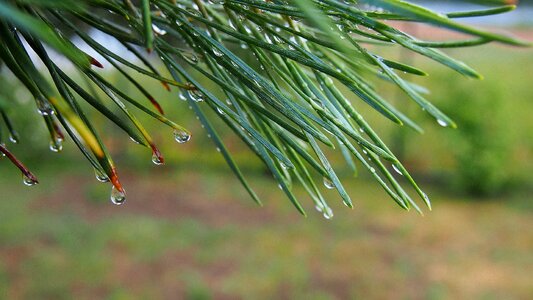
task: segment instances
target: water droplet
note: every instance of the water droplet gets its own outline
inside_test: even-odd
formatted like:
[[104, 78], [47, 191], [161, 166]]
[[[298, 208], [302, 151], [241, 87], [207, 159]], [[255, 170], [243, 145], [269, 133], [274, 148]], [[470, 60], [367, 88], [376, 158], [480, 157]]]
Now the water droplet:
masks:
[[191, 138], [191, 136], [189, 132], [182, 130], [174, 130], [174, 139], [179, 143], [184, 143], [190, 140]]
[[43, 116], [53, 115], [54, 114], [54, 110], [53, 109], [50, 105], [47, 100], [43, 98], [39, 98], [37, 101], [38, 110], [39, 114], [40, 114]]
[[197, 64], [199, 60], [196, 54], [192, 53], [184, 52], [186, 53], [182, 53], [183, 58], [188, 62], [191, 64]]
[[94, 170], [95, 172], [95, 178], [100, 182], [105, 183], [110, 181], [108, 176], [101, 170], [95, 168]]
[[125, 193], [120, 191], [113, 186], [111, 192], [111, 194], [110, 199], [113, 204], [118, 205], [123, 205], [126, 200]]
[[216, 147], [217, 152], [221, 152], [221, 149], [218, 147]]
[[369, 169], [371, 173], [376, 173], [376, 172], [375, 168], [372, 167]]
[[162, 165], [164, 164], [163, 160], [161, 156], [155, 153], [153, 153], [152, 158], [152, 162], [156, 165]]
[[323, 212], [324, 208], [324, 205], [322, 203], [318, 203], [315, 205], [315, 209], [319, 212]]
[[397, 174], [398, 172], [398, 174], [403, 176], [402, 172], [401, 172], [396, 164], [392, 164], [392, 167]]
[[223, 56], [223, 53], [218, 50], [217, 48], [213, 48], [212, 51], [215, 56], [219, 57]]
[[324, 186], [328, 189], [334, 189], [335, 187], [334, 183], [329, 179], [329, 178], [325, 177], [323, 179]]
[[[201, 14], [198, 10], [198, 8], [196, 4], [193, 4], [193, 9], [189, 8], [186, 9], [188, 12], [192, 14], [197, 16], [201, 16]], [[193, 35], [198, 36], [198, 33], [197, 32], [193, 32]]]
[[234, 24], [233, 24], [231, 20], [228, 20], [228, 24], [231, 28], [235, 30], [236, 29]]
[[282, 169], [287, 170], [288, 168], [288, 167], [284, 162], [280, 162], [280, 165]]
[[283, 190], [283, 188], [281, 184], [278, 184], [278, 188], [281, 190]]
[[50, 141], [49, 148], [52, 152], [61, 152], [63, 148], [62, 141], [60, 139], [56, 139], [52, 141]]
[[23, 181], [24, 185], [29, 186], [33, 186], [37, 184], [39, 183], [35, 180], [36, 179], [31, 178], [28, 176], [24, 174], [23, 175]]
[[426, 193], [424, 192], [422, 192], [424, 201], [426, 202], [426, 204], [430, 205], [430, 200]]
[[189, 91], [188, 90], [189, 95], [193, 101], [197, 102], [201, 102], [204, 101], [202, 92], [196, 89], [194, 89]]
[[224, 112], [221, 108], [217, 107], [216, 109], [219, 114], [224, 115]]
[[167, 33], [168, 32], [158, 27], [154, 24], [152, 24], [152, 28], [154, 32], [155, 33], [160, 36], [166, 35]]
[[130, 136], [130, 140], [136, 144], [141, 144], [140, 141], [137, 140]]
[[437, 122], [440, 126], [445, 127], [449, 126], [448, 122], [445, 121], [440, 119], [437, 119]]
[[18, 136], [11, 134], [9, 137], [9, 139], [12, 143], [17, 144], [19, 141]]
[[323, 217], [329, 220], [330, 219], [334, 217], [332, 216], [334, 216], [331, 208], [329, 207], [325, 207], [323, 211]]

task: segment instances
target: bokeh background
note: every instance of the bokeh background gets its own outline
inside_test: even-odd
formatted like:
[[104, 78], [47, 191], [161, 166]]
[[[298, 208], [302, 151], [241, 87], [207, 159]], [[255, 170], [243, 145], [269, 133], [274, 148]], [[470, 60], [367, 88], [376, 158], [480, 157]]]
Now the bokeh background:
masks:
[[[399, 155], [432, 199], [434, 210], [422, 216], [400, 210], [365, 173], [352, 176], [339, 157], [332, 157], [356, 206], [354, 210], [345, 208], [334, 192], [326, 192], [335, 214], [332, 220], [325, 220], [313, 207], [299, 187], [295, 187], [310, 215], [306, 219], [299, 215], [260, 164], [235, 137], [222, 130], [224, 139], [253, 186], [264, 201], [265, 208], [255, 206], [233, 175], [177, 92], [168, 93], [155, 81], [143, 81], [172, 117], [193, 131], [192, 141], [177, 145], [167, 129], [145, 120], [167, 160], [166, 166], [154, 166], [147, 150], [136, 146], [101, 117], [93, 116], [115, 158], [128, 193], [127, 204], [117, 207], [109, 203], [109, 185], [96, 183], [92, 169], [69, 141], [60, 154], [49, 152], [44, 126], [36, 113], [29, 95], [6, 75], [4, 79], [13, 87], [12, 94], [18, 105], [11, 110], [22, 138], [19, 144], [9, 146], [40, 178], [41, 184], [31, 188], [23, 187], [19, 172], [4, 159], [0, 161], [0, 298], [19, 299], [121, 299], [140, 298], [235, 299], [347, 299], [531, 299], [533, 288], [531, 278], [533, 267], [533, 152], [533, 50], [492, 45], [445, 52], [467, 62], [486, 77], [483, 81], [469, 80], [435, 63], [397, 48], [374, 49], [428, 71], [428, 78], [408, 78], [430, 90], [428, 97], [460, 124], [457, 130], [442, 128], [424, 114], [401, 93], [385, 83], [376, 83], [383, 94], [425, 128], [423, 135], [392, 125], [365, 107], [369, 120]], [[465, 20], [486, 28], [502, 31], [533, 40], [533, 9], [525, 1], [525, 6], [507, 16], [487, 17], [484, 22]], [[459, 35], [419, 25], [398, 24], [407, 31], [429, 39], [455, 38]], [[469, 8], [454, 1], [430, 2], [434, 8], [444, 11]], [[104, 76], [128, 90], [127, 81], [115, 72], [107, 70]]]

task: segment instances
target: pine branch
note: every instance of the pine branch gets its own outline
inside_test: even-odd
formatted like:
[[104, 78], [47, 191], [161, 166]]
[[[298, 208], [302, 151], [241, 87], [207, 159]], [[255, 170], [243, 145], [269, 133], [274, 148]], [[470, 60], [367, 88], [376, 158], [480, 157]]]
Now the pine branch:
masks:
[[[99, 181], [112, 183], [112, 201], [116, 204], [124, 203], [125, 191], [120, 183], [115, 165], [101, 137], [92, 124], [92, 117], [85, 112], [82, 103], [86, 102], [140, 145], [149, 149], [155, 164], [164, 164], [164, 159], [141, 120], [144, 114], [169, 127], [178, 143], [190, 141], [191, 133], [164, 113], [160, 103], [130, 74], [136, 72], [161, 82], [166, 89], [179, 90], [182, 98], [187, 101], [233, 172], [254, 200], [261, 203], [230, 154], [213, 123], [213, 118], [220, 119], [261, 159], [288, 198], [301, 214], [306, 214], [302, 205], [292, 191], [293, 181], [302, 184], [317, 208], [329, 219], [334, 215], [314, 179], [316, 175], [323, 177], [325, 188], [337, 190], [344, 204], [354, 206], [324, 150], [340, 149], [347, 163], [355, 171], [358, 166], [367, 171], [401, 208], [421, 210], [416, 200], [411, 198], [392, 173], [402, 174], [427, 207], [431, 208], [430, 201], [407, 170], [359, 112], [364, 102], [392, 122], [421, 131], [420, 127], [385, 99], [372, 86], [370, 80], [377, 76], [394, 84], [442, 126], [455, 127], [453, 120], [428, 101], [415, 85], [402, 78], [402, 72], [423, 77], [428, 74], [418, 68], [380, 56], [371, 49], [395, 44], [440, 63], [468, 77], [481, 78], [480, 74], [467, 65], [441, 52], [438, 48], [469, 47], [494, 42], [518, 46], [531, 46], [530, 42], [486, 31], [459, 23], [454, 19], [503, 13], [516, 8], [507, 1], [490, 1], [495, 7], [475, 11], [440, 14], [405, 1], [391, 0], [373, 0], [355, 1], [325, 0], [266, 1], [260, 0], [210, 0], [72, 1], [0, 0], [0, 66], [9, 69], [33, 96], [50, 134], [50, 150], [60, 151], [65, 131], [94, 168]], [[387, 20], [423, 23], [467, 34], [472, 38], [449, 41], [423, 41], [391, 25]], [[92, 68], [105, 66], [121, 73], [146, 99], [135, 100]], [[97, 41], [89, 34], [93, 29], [106, 33], [137, 57], [137, 61], [130, 61]], [[13, 141], [19, 140], [6, 108], [14, 105], [12, 96], [2, 87], [0, 111]], [[66, 57], [82, 75], [84, 84], [71, 79], [64, 67], [50, 59], [51, 48]], [[85, 53], [70, 41], [76, 35], [107, 61], [102, 63]], [[0, 149], [34, 184], [38, 180], [0, 142]], [[235, 49], [236, 44], [253, 54], [256, 61], [247, 64]], [[29, 53], [30, 49], [37, 54], [46, 67], [47, 74], [35, 66]], [[152, 51], [161, 61], [155, 65], [148, 56]], [[101, 90], [108, 98], [99, 99], [94, 90]], [[208, 88], [199, 83], [206, 80], [213, 84]], [[217, 97], [220, 90], [228, 100], [224, 101]], [[357, 97], [341, 91], [341, 85]]]

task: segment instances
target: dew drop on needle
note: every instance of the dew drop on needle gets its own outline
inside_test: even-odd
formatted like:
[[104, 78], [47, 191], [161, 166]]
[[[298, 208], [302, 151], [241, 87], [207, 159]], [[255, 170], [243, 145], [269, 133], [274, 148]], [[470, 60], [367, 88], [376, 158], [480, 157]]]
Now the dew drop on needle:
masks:
[[111, 192], [111, 194], [110, 199], [113, 204], [118, 205], [123, 205], [126, 200], [125, 193], [120, 191], [114, 186], [113, 185]]

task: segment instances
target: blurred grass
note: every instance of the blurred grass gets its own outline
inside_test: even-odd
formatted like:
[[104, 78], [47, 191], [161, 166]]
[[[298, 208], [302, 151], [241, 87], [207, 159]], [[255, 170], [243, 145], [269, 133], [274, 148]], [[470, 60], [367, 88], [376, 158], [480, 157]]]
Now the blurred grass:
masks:
[[[183, 298], [193, 299], [220, 298], [248, 298], [261, 299], [278, 298], [341, 299], [359, 297], [374, 299], [526, 299], [533, 291], [529, 275], [533, 262], [531, 229], [531, 210], [518, 209], [509, 203], [528, 202], [528, 195], [516, 195], [513, 202], [498, 198], [490, 202], [475, 203], [462, 199], [450, 199], [432, 190], [436, 210], [424, 217], [398, 210], [386, 197], [365, 180], [355, 180], [347, 186], [356, 200], [356, 210], [346, 209], [332, 192], [328, 193], [335, 212], [334, 220], [327, 221], [317, 212], [305, 219], [299, 216], [265, 177], [252, 176], [252, 182], [265, 200], [265, 208], [257, 208], [232, 179], [217, 171], [192, 172], [188, 171], [154, 172], [142, 175], [124, 174], [129, 188], [128, 204], [122, 207], [110, 206], [107, 201], [108, 187], [77, 173], [56, 177], [54, 168], [44, 171], [52, 185], [47, 188], [14, 190], [5, 177], [0, 182], [5, 200], [0, 202], [0, 289], [6, 298], [77, 299]], [[306, 207], [311, 213], [313, 208], [308, 201]]]
[[[378, 186], [364, 177], [356, 180], [345, 175], [343, 180], [357, 205], [353, 211], [343, 207], [333, 191], [325, 192], [336, 213], [333, 221], [326, 221], [316, 212], [306, 219], [299, 217], [259, 164], [234, 137], [225, 135], [229, 147], [265, 201], [265, 208], [257, 208], [233, 177], [183, 102], [162, 90], [158, 82], [146, 82], [146, 86], [163, 104], [169, 115], [193, 131], [193, 139], [185, 145], [174, 144], [171, 131], [148, 120], [148, 125], [167, 159], [168, 166], [154, 167], [148, 150], [133, 145], [126, 136], [107, 138], [128, 191], [128, 204], [117, 208], [108, 203], [109, 186], [96, 183], [88, 163], [78, 163], [82, 158], [69, 142], [61, 155], [49, 152], [44, 131], [31, 123], [39, 116], [15, 111], [21, 144], [10, 147], [38, 174], [42, 184], [31, 189], [23, 188], [18, 172], [3, 159], [0, 163], [0, 298], [79, 299], [181, 298], [196, 299], [222, 298], [343, 299], [349, 298], [390, 299], [528, 299], [533, 293], [530, 277], [533, 264], [532, 213], [533, 119], [529, 116], [533, 110], [531, 81], [533, 74], [533, 58], [531, 51], [496, 47], [451, 52], [481, 71], [486, 77], [484, 82], [467, 81], [448, 70], [418, 58], [413, 63], [432, 74], [428, 77], [414, 80], [433, 91], [429, 98], [460, 122], [465, 102], [473, 98], [480, 108], [475, 115], [480, 121], [491, 111], [492, 99], [498, 96], [497, 115], [485, 138], [499, 138], [496, 133], [503, 130], [506, 155], [496, 167], [507, 188], [480, 201], [451, 189], [461, 167], [454, 151], [459, 143], [470, 142], [460, 131], [441, 128], [395, 91], [386, 90], [386, 94], [425, 127], [426, 133], [422, 135], [404, 131], [402, 151], [406, 163], [434, 200], [434, 211], [423, 217], [399, 210]], [[389, 141], [400, 132], [362, 105], [358, 105]], [[102, 121], [99, 125], [110, 136], [120, 132]], [[23, 106], [28, 95], [20, 91], [15, 94]], [[314, 211], [309, 201], [303, 200], [309, 212]], [[341, 157], [332, 159], [342, 169]]]

